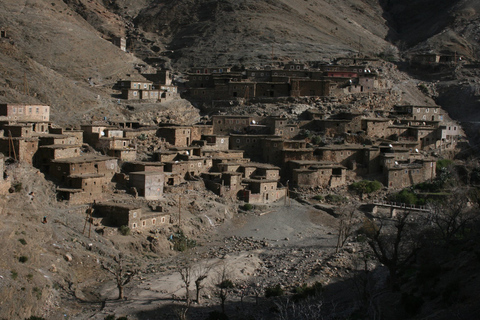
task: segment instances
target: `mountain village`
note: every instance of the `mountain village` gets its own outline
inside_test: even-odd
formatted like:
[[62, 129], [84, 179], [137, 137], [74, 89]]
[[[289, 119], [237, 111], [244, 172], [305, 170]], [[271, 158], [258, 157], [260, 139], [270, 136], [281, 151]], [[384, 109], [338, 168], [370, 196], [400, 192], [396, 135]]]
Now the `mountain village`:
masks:
[[[215, 114], [197, 124], [163, 123], [153, 126], [131, 121], [118, 122], [108, 121], [85, 123], [76, 128], [61, 128], [50, 122], [50, 106], [40, 105], [0, 104], [2, 138], [0, 142], [0, 150], [5, 156], [5, 161], [22, 161], [38, 168], [57, 185], [57, 199], [72, 204], [91, 204], [103, 224], [116, 227], [127, 226], [133, 230], [150, 229], [173, 222], [173, 216], [161, 207], [164, 193], [181, 193], [190, 188], [205, 188], [219, 196], [252, 204], [267, 204], [286, 199], [290, 190], [304, 192], [310, 190], [333, 190], [361, 179], [378, 180], [388, 189], [400, 189], [435, 178], [437, 157], [452, 157], [462, 140], [462, 130], [439, 106], [399, 105], [391, 109], [366, 107], [361, 110], [349, 111], [312, 107], [293, 117]], [[228, 68], [193, 68], [179, 88], [168, 70], [162, 70], [145, 76], [155, 80], [120, 80], [114, 87], [122, 100], [161, 101], [179, 98], [179, 92], [194, 101], [214, 103], [235, 101], [240, 104], [288, 98], [308, 97], [323, 101], [333, 100], [343, 95], [372, 94], [389, 90], [391, 84], [384, 79], [375, 59], [336, 59], [335, 64], [312, 67], [296, 62], [288, 63], [281, 67], [235, 71]], [[130, 196], [128, 201], [116, 199], [120, 193]], [[149, 203], [149, 209], [142, 208], [145, 202]]]

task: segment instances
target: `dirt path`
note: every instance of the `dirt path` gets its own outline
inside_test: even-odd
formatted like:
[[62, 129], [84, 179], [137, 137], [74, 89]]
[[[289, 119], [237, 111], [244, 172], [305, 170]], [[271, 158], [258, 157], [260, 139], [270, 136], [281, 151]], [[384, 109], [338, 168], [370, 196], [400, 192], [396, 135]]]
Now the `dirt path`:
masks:
[[[204, 298], [201, 304], [202, 308], [219, 303], [211, 290], [223, 267], [227, 268], [231, 279], [236, 283], [246, 283], [250, 281], [260, 281], [266, 285], [272, 283], [301, 282], [318, 262], [318, 259], [332, 252], [336, 243], [336, 237], [334, 228], [335, 220], [326, 213], [292, 201], [290, 205], [276, 204], [260, 212], [244, 214], [240, 214], [233, 219], [216, 228], [216, 240], [203, 245], [202, 251], [209, 253], [210, 258], [197, 260], [194, 268], [207, 264], [211, 269], [205, 282]], [[117, 290], [112, 281], [107, 283], [100, 289], [102, 297], [108, 299], [104, 309], [89, 315], [85, 314], [74, 319], [104, 319], [108, 314], [129, 315], [129, 319], [146, 319], [142, 314], [151, 313], [172, 304], [182, 304], [181, 300], [186, 294], [179, 272], [171, 270], [163, 273], [144, 275], [141, 280], [129, 286], [126, 292], [128, 301], [116, 301]], [[191, 295], [195, 292], [192, 280]]]

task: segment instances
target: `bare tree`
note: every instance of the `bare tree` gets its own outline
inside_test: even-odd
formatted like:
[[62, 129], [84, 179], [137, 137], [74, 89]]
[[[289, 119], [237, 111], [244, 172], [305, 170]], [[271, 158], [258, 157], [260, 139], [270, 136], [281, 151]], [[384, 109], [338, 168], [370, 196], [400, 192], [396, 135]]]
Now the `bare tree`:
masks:
[[419, 248], [418, 236], [417, 229], [413, 223], [409, 223], [409, 218], [412, 211], [406, 211], [397, 215], [393, 221], [393, 226], [383, 219], [379, 219], [379, 222], [369, 221], [370, 225], [368, 229], [367, 235], [369, 239], [368, 243], [378, 261], [387, 267], [389, 271], [390, 279], [392, 287], [395, 288], [399, 271], [401, 271], [412, 262]]
[[114, 264], [105, 264], [107, 263], [102, 264], [102, 267], [113, 275], [115, 279], [117, 287], [119, 292], [118, 299], [124, 299], [124, 287], [129, 283], [130, 283], [134, 276], [138, 273], [137, 269], [130, 265], [125, 265], [124, 258], [122, 254], [117, 255], [119, 256], [114, 257]]
[[193, 266], [191, 262], [192, 261], [188, 261], [181, 259], [180, 260], [177, 269], [181, 277], [186, 292], [185, 296], [185, 300], [188, 307], [191, 303], [190, 296], [190, 285], [192, 281], [193, 275]]
[[177, 271], [181, 276], [182, 281], [186, 291], [185, 299], [188, 306], [191, 304], [190, 289], [192, 282], [194, 283], [196, 291], [195, 301], [199, 304], [200, 294], [201, 290], [204, 288], [203, 283], [206, 278], [207, 278], [211, 268], [207, 261], [197, 262], [190, 253], [188, 253], [178, 260]]
[[279, 320], [317, 320], [326, 319], [322, 313], [323, 305], [323, 301], [315, 298], [308, 299], [300, 303], [296, 303], [292, 301], [288, 298], [275, 301], [275, 305], [277, 306]]
[[444, 201], [438, 202], [430, 203], [431, 213], [429, 220], [434, 226], [436, 230], [440, 233], [441, 239], [448, 243], [453, 240], [456, 236], [464, 234], [464, 232], [468, 224], [475, 219], [476, 215], [473, 208], [469, 205], [470, 201], [468, 191], [469, 190], [456, 188]]
[[204, 288], [203, 281], [207, 278], [209, 273], [211, 269], [211, 266], [207, 264], [206, 260], [205, 262], [201, 263], [199, 263], [196, 267], [194, 271], [194, 280], [196, 291], [196, 302], [200, 304], [200, 293], [203, 288]]
[[344, 213], [341, 214], [338, 229], [338, 233], [336, 251], [338, 253], [340, 249], [344, 246], [348, 238], [352, 235], [353, 227], [355, 223], [356, 204], [348, 206], [343, 206], [339, 209]]
[[234, 287], [234, 283], [230, 280], [229, 276], [229, 272], [227, 267], [225, 264], [221, 266], [220, 272], [218, 275], [217, 280], [215, 286], [216, 288], [215, 293], [220, 300], [221, 304], [222, 311], [225, 315], [225, 303], [231, 291]]

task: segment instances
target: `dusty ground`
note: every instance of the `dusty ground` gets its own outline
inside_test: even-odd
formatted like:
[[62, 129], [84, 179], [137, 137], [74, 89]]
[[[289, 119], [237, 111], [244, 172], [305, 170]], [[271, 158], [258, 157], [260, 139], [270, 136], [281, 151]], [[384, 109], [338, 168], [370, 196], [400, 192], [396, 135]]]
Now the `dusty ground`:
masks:
[[[279, 283], [286, 287], [298, 285], [307, 281], [308, 275], [307, 271], [319, 266], [321, 262], [332, 254], [336, 244], [335, 219], [326, 213], [292, 200], [288, 207], [281, 203], [275, 204], [255, 213], [239, 214], [231, 220], [209, 230], [212, 234], [207, 241], [203, 241], [195, 256], [196, 264], [213, 266], [205, 283], [206, 287], [201, 304], [194, 307], [198, 309], [219, 304], [213, 293], [214, 282], [223, 266], [227, 267], [230, 278], [236, 283], [247, 283], [252, 280], [262, 282], [263, 286]], [[179, 297], [185, 296], [185, 289], [179, 273], [174, 270], [169, 270], [165, 272], [144, 274], [141, 279], [130, 285], [127, 291], [128, 300], [120, 302], [116, 300], [117, 290], [113, 282], [108, 282], [100, 287], [101, 299], [109, 299], [102, 310], [95, 309], [72, 318], [78, 319], [103, 319], [107, 314], [128, 315], [134, 319], [147, 319], [155, 314], [159, 316], [168, 312], [164, 308], [173, 304], [183, 305]], [[161, 265], [165, 264], [160, 257], [157, 263]], [[192, 285], [191, 290], [193, 295], [195, 290]]]

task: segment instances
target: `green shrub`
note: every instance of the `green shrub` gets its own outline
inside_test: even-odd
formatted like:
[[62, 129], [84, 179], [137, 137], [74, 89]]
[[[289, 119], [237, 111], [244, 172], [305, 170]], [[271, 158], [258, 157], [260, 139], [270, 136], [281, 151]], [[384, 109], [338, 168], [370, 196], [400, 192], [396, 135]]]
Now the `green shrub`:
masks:
[[13, 280], [16, 280], [18, 277], [18, 272], [14, 271], [16, 270], [11, 270], [11, 276]]
[[27, 277], [28, 280], [32, 280], [33, 278], [33, 274], [28, 274]]
[[321, 144], [323, 141], [323, 137], [318, 135], [316, 135], [312, 137], [311, 142], [316, 145]]
[[46, 320], [45, 318], [34, 316], [32, 316], [28, 318], [25, 318], [25, 320]]
[[18, 240], [22, 245], [26, 245], [27, 243], [25, 239], [21, 238], [22, 239], [18, 239]]
[[28, 257], [26, 256], [20, 256], [18, 260], [20, 261], [18, 262], [25, 263], [28, 261]]
[[428, 95], [429, 93], [428, 87], [424, 84], [422, 83], [418, 85], [418, 88], [423, 94]]
[[22, 183], [20, 182], [15, 182], [11, 185], [13, 186], [11, 187], [14, 192], [20, 192], [22, 189]]
[[281, 284], [278, 284], [272, 287], [267, 287], [265, 290], [265, 296], [266, 298], [273, 297], [283, 296], [284, 292], [284, 291], [280, 285]]
[[317, 195], [313, 197], [313, 199], [319, 201], [323, 201], [324, 199], [325, 198], [321, 195]]
[[195, 240], [189, 239], [183, 234], [183, 231], [181, 231], [169, 237], [169, 240], [173, 242], [173, 244], [174, 250], [182, 252], [187, 250], [188, 249], [196, 247], [197, 244]]
[[104, 320], [115, 320], [115, 315], [109, 315], [105, 317]]
[[253, 209], [253, 205], [249, 203], [247, 203], [243, 205], [243, 210], [248, 211], [252, 210]]
[[40, 300], [42, 295], [42, 290], [40, 288], [36, 287], [34, 287], [32, 291], [35, 293], [37, 300]]
[[368, 239], [362, 239], [361, 235], [363, 235], [369, 238], [373, 238], [377, 232], [378, 232], [379, 228], [373, 221], [367, 218], [364, 218], [362, 226], [358, 231], [359, 235], [359, 242], [362, 242]]
[[403, 203], [413, 205], [421, 205], [425, 204], [425, 199], [419, 199], [416, 194], [411, 191], [408, 189], [403, 189], [403, 190], [396, 194], [395, 193], [391, 199], [391, 200], [395, 202]]
[[119, 229], [120, 233], [125, 236], [130, 235], [131, 233], [131, 231], [129, 227], [125, 225], [122, 225]]
[[377, 191], [381, 189], [383, 185], [378, 181], [376, 180], [372, 181], [366, 180], [360, 180], [362, 181], [352, 183], [349, 187], [352, 190], [359, 194], [363, 194], [367, 193], [368, 194]]
[[451, 165], [453, 164], [453, 161], [448, 159], [441, 159], [437, 161], [436, 165], [436, 169], [437, 173], [441, 172], [444, 168], [446, 169]]
[[346, 198], [342, 196], [333, 194], [330, 194], [325, 197], [325, 198], [328, 202], [339, 203], [346, 201]]

